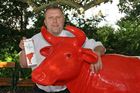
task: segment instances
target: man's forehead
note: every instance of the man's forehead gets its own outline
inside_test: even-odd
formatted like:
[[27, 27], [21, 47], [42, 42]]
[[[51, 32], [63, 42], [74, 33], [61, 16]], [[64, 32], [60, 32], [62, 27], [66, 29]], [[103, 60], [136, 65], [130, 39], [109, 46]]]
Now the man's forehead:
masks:
[[47, 15], [50, 14], [58, 14], [62, 15], [62, 11], [59, 9], [48, 9], [45, 14]]

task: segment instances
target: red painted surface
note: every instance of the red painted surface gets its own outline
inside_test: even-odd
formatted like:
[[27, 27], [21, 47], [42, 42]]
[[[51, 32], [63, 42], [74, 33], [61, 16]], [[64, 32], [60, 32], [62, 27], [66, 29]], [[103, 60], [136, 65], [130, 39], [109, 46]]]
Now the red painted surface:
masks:
[[43, 37], [53, 46], [45, 47], [40, 51], [42, 55], [46, 57], [41, 64], [32, 73], [32, 80], [37, 83], [44, 85], [67, 85], [67, 86], [71, 93], [140, 93], [140, 75], [139, 71], [140, 67], [140, 60], [134, 57], [125, 56], [121, 55], [113, 54], [107, 54], [102, 56], [103, 65], [103, 69], [98, 73], [94, 74], [91, 73], [89, 68], [90, 64], [97, 61], [97, 57], [95, 53], [91, 50], [82, 48], [82, 46], [86, 38], [84, 33], [79, 29], [72, 26], [67, 26], [66, 29], [73, 33], [76, 37], [56, 37], [51, 35], [45, 28], [46, 27], [42, 27], [42, 33]]
[[72, 92], [70, 93], [140, 93], [140, 60], [137, 58], [125, 56], [113, 54], [107, 54], [102, 56], [103, 64], [103, 68], [99, 73], [95, 74], [91, 74], [89, 68], [89, 64], [85, 63], [82, 63], [85, 65], [83, 65], [79, 75], [74, 79], [76, 80], [72, 80], [68, 83], [67, 84], [68, 89]]

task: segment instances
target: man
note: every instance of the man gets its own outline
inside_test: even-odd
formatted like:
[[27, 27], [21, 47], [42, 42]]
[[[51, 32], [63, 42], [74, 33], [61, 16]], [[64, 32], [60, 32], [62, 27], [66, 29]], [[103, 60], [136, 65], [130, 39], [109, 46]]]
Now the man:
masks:
[[[45, 25], [48, 31], [52, 34], [56, 36], [72, 36], [67, 31], [63, 30], [64, 26], [64, 15], [61, 8], [57, 6], [56, 6], [51, 5], [47, 7], [45, 13], [44, 25]], [[98, 62], [95, 64], [91, 64], [91, 72], [96, 72], [100, 69], [102, 68], [102, 64], [101, 60], [100, 55], [104, 54], [105, 50], [105, 49], [101, 43], [102, 42], [94, 42], [96, 41], [92, 39], [90, 40], [87, 39], [84, 45], [83, 46], [83, 47], [88, 48], [90, 48], [98, 54], [99, 58]], [[37, 33], [39, 34], [34, 35], [32, 38], [34, 42], [35, 48], [35, 54], [38, 56], [36, 56], [38, 64], [37, 66], [32, 67], [32, 69], [36, 68], [43, 60], [44, 58], [40, 53], [40, 49], [48, 45], [49, 47], [49, 43], [45, 41], [41, 34], [42, 33]], [[36, 83], [37, 87], [36, 85], [34, 93], [69, 93], [69, 92], [66, 87], [67, 86], [44, 86], [37, 84]], [[28, 67], [26, 62], [27, 62], [26, 60], [24, 47], [23, 42], [23, 40], [22, 39], [19, 45], [19, 46], [22, 50], [20, 54], [20, 63], [21, 67], [25, 68]]]

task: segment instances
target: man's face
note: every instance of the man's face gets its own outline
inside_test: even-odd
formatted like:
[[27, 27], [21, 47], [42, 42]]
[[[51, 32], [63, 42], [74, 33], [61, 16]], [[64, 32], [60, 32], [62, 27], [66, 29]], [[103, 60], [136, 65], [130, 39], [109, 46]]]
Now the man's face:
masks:
[[56, 35], [60, 34], [63, 29], [64, 23], [64, 16], [60, 10], [58, 9], [51, 9], [47, 10], [47, 12], [45, 14], [45, 18], [44, 22], [46, 26], [48, 31], [52, 34], [58, 36]]

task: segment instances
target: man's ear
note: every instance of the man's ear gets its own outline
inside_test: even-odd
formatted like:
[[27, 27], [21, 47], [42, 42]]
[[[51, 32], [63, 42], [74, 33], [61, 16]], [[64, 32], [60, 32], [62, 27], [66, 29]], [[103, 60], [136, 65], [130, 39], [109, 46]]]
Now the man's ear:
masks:
[[50, 55], [51, 52], [53, 47], [52, 46], [48, 46], [43, 48], [40, 50], [41, 55], [45, 56], [45, 57], [49, 55]]
[[44, 18], [44, 26], [46, 26], [46, 23]]
[[83, 49], [82, 52], [82, 59], [87, 62], [90, 63], [96, 63], [98, 61], [98, 57], [97, 54], [90, 49]]

